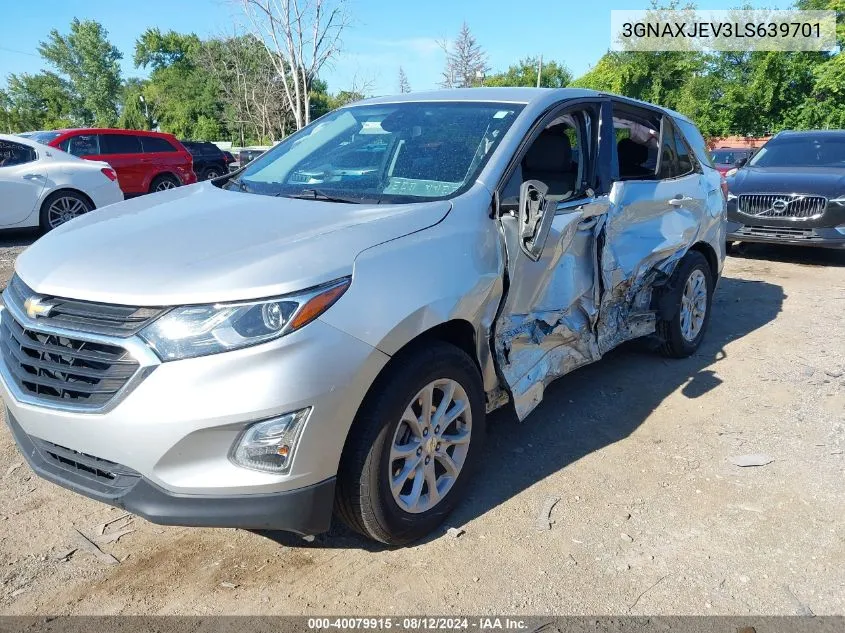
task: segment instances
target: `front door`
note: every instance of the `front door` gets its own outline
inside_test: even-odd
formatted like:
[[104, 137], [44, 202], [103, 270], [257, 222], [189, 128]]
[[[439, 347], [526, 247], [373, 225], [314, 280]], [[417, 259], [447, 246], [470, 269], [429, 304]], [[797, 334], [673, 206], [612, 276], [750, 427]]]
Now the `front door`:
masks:
[[[598, 267], [598, 240], [609, 205], [609, 196], [600, 192], [598, 168], [602, 101], [588, 100], [569, 105], [545, 117], [535, 129], [532, 140], [511, 173], [500, 193], [500, 220], [507, 253], [507, 291], [494, 332], [494, 347], [500, 369], [513, 397], [517, 415], [521, 420], [542, 400], [544, 388], [552, 380], [600, 357], [595, 334], [600, 294]], [[544, 217], [535, 222], [523, 216], [527, 211], [518, 204], [520, 188], [535, 187], [545, 194]]]

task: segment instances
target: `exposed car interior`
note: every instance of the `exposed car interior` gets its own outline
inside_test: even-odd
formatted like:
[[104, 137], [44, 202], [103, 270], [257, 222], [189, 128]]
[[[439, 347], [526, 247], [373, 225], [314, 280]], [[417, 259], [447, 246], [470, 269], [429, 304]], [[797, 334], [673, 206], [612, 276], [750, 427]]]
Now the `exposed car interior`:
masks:
[[647, 120], [632, 112], [630, 114], [621, 108], [615, 108], [614, 125], [617, 144], [617, 152], [620, 180], [650, 179], [655, 177], [659, 137], [659, 121], [653, 121]]

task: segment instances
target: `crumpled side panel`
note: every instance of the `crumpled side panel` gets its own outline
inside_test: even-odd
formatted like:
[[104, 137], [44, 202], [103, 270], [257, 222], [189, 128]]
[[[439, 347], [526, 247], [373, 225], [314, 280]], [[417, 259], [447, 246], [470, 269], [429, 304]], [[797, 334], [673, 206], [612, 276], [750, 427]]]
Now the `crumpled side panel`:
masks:
[[[600, 357], [593, 330], [598, 317], [598, 272], [595, 234], [600, 230], [603, 218], [585, 222], [579, 213], [556, 215], [542, 258], [534, 264], [521, 255], [513, 226], [506, 226], [504, 231], [510, 261], [519, 257], [519, 267], [511, 272], [512, 280], [504, 308], [496, 328], [495, 348], [500, 370], [511, 390], [517, 415], [522, 420], [542, 399], [545, 386], [553, 380]], [[516, 220], [503, 217], [503, 224]]]
[[653, 333], [656, 325], [655, 316], [649, 311], [653, 286], [669, 277], [679, 261], [693, 244], [699, 240], [704, 210], [691, 205], [676, 207], [667, 212], [666, 201], [658, 192], [645, 197], [642, 190], [655, 187], [652, 183], [628, 182], [616, 192], [617, 196], [608, 212], [601, 258], [602, 295], [596, 332], [599, 350], [603, 354], [625, 341]]

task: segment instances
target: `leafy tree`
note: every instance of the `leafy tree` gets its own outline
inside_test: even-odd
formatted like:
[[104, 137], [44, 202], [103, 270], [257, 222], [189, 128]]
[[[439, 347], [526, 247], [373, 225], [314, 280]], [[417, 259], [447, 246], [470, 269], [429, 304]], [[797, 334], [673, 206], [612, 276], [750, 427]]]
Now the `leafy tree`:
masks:
[[398, 80], [398, 88], [400, 93], [411, 93], [411, 88], [407, 76], [403, 68], [400, 65], [399, 69]]
[[117, 105], [120, 97], [121, 85], [119, 62], [123, 55], [107, 39], [108, 34], [101, 24], [92, 20], [81, 21], [75, 18], [70, 24], [70, 33], [63, 35], [54, 28], [46, 41], [39, 43], [39, 53], [66, 79], [74, 98], [80, 101], [79, 113], [82, 123], [88, 125], [113, 126], [118, 120]]
[[[495, 74], [484, 80], [484, 84], [488, 86], [517, 86], [528, 87], [537, 86], [537, 72], [540, 66], [540, 59], [533, 57], [527, 57], [512, 65], [504, 72]], [[540, 87], [556, 88], [565, 87], [572, 81], [572, 76], [566, 65], [554, 61], [543, 63], [540, 75]]]
[[79, 104], [68, 83], [56, 74], [48, 72], [35, 74], [9, 75], [5, 95], [7, 117], [6, 126], [19, 131], [62, 128], [74, 125], [78, 119]]
[[480, 84], [484, 76], [490, 69], [487, 55], [470, 31], [465, 21], [455, 41], [451, 43], [441, 42], [440, 44], [446, 56], [445, 66], [442, 73], [441, 88], [463, 88], [472, 87]]
[[148, 130], [153, 128], [153, 120], [147, 116], [148, 108], [146, 108], [143, 102], [144, 94], [148, 82], [144, 80], [134, 78], [126, 81], [123, 87], [119, 121], [117, 126], [127, 129]]

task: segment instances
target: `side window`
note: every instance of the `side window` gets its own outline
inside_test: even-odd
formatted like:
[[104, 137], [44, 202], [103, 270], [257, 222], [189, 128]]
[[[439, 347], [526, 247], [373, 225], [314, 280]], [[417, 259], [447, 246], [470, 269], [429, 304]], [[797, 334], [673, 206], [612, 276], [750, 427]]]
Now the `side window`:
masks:
[[81, 156], [96, 155], [100, 154], [99, 143], [99, 139], [97, 135], [76, 135], [62, 142], [60, 146], [62, 150], [77, 156]]
[[24, 164], [37, 160], [37, 155], [34, 149], [28, 146], [13, 142], [4, 140], [0, 140], [0, 167], [9, 167]]
[[685, 175], [695, 171], [695, 164], [685, 141], [679, 130], [675, 129], [674, 138], [675, 136], [675, 144], [678, 161], [679, 175]]
[[140, 141], [138, 137], [130, 134], [102, 134], [100, 137], [100, 148], [102, 154], [124, 154], [141, 153], [142, 149]]
[[668, 120], [664, 118], [663, 125], [663, 130], [661, 136], [661, 145], [659, 159], [660, 164], [658, 174], [658, 178], [662, 180], [674, 178], [680, 176], [680, 170], [678, 166], [678, 156], [676, 148], [676, 143], [674, 134], [674, 130]]
[[156, 152], [175, 152], [176, 148], [164, 138], [158, 137], [152, 137], [142, 136], [140, 138], [143, 150], [145, 153]]
[[658, 115], [651, 111], [626, 104], [613, 103], [613, 121], [619, 170], [619, 180], [654, 180], [658, 171], [659, 138], [660, 120]]
[[529, 180], [537, 180], [544, 183], [548, 188], [548, 196], [560, 201], [576, 198], [583, 193], [589, 172], [588, 165], [594, 143], [592, 136], [595, 127], [591, 110], [576, 110], [559, 115], [549, 122], [532, 143], [504, 186], [501, 196], [502, 202], [509, 205], [517, 203], [522, 183]]

